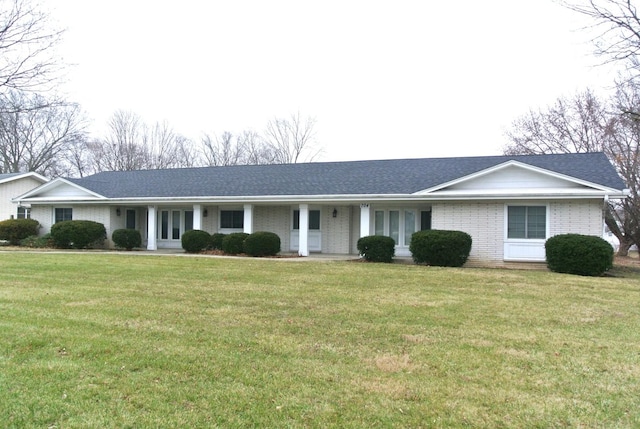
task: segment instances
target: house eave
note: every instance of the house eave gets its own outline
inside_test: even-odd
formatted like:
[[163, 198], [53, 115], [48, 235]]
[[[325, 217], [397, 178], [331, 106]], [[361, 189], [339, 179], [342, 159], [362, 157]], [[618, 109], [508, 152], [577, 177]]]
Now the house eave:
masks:
[[579, 190], [573, 189], [537, 190], [525, 190], [520, 189], [487, 192], [475, 191], [444, 191], [427, 194], [359, 194], [329, 195], [275, 195], [269, 196], [210, 196], [119, 198], [109, 198], [105, 197], [88, 199], [79, 197], [43, 198], [25, 198], [14, 202], [33, 204], [86, 204], [155, 205], [183, 203], [198, 204], [293, 204], [306, 203], [313, 204], [324, 203], [328, 204], [345, 203], [357, 204], [362, 203], [387, 202], [417, 202], [486, 200], [543, 199], [591, 199], [598, 198], [619, 199], [626, 198], [625, 192], [620, 190]]

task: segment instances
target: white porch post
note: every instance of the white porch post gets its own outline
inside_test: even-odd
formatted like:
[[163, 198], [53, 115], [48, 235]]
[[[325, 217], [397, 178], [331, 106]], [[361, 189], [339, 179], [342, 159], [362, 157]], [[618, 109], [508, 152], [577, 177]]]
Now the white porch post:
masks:
[[305, 257], [309, 255], [308, 237], [309, 229], [309, 208], [308, 204], [300, 204], [299, 209], [299, 256], [305, 256]]
[[243, 232], [250, 234], [253, 233], [253, 205], [251, 204], [245, 204], [244, 207], [244, 225]]
[[147, 250], [157, 250], [156, 233], [157, 206], [148, 206], [147, 231]]
[[369, 204], [360, 204], [360, 238], [371, 235], [370, 228], [370, 208]]
[[196, 230], [201, 230], [202, 228], [202, 214], [201, 205], [197, 204], [193, 204], [193, 229]]

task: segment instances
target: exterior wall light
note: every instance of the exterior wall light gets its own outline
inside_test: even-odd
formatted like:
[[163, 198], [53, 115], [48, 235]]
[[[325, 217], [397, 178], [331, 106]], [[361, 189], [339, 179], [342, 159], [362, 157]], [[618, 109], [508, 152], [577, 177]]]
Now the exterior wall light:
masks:
[[337, 217], [337, 213], [338, 213], [336, 208], [334, 208], [332, 213], [332, 217], [335, 218]]

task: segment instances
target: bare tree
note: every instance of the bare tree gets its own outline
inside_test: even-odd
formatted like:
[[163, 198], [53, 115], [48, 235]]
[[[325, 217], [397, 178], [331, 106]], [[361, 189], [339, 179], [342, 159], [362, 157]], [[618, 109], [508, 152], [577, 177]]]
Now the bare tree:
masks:
[[[628, 187], [633, 189], [638, 187], [638, 164], [640, 157], [637, 147], [640, 137], [638, 125], [629, 115], [621, 114], [622, 109], [640, 109], [640, 99], [634, 85], [627, 82], [618, 84], [618, 90], [615, 97], [607, 102], [600, 100], [589, 90], [577, 94], [572, 98], [559, 98], [548, 110], [533, 111], [514, 121], [510, 130], [506, 133], [510, 142], [504, 149], [504, 154], [539, 154], [593, 152], [603, 151], [614, 164]], [[610, 202], [605, 217], [606, 224], [620, 241], [619, 255], [625, 256], [633, 243], [640, 243], [638, 223], [640, 208], [640, 199], [632, 197], [621, 202]]]
[[109, 133], [105, 138], [87, 143], [86, 148], [94, 171], [120, 171], [144, 169], [156, 169], [198, 166], [197, 151], [188, 139], [173, 130], [167, 122], [158, 122], [151, 126], [146, 125], [139, 116], [132, 112], [120, 110], [115, 112], [108, 123]]
[[201, 138], [202, 152], [205, 164], [209, 166], [224, 166], [244, 164], [243, 153], [243, 148], [237, 138], [235, 138], [231, 132], [225, 131], [218, 137], [213, 137], [207, 133]]
[[56, 75], [60, 68], [58, 59], [54, 54], [54, 48], [61, 39], [62, 31], [51, 30], [49, 16], [39, 9], [29, 0], [0, 0], [0, 93], [10, 90], [32, 90], [55, 79]]
[[33, 171], [49, 176], [56, 176], [64, 173], [69, 168], [66, 159], [74, 142], [84, 139], [84, 123], [80, 108], [77, 104], [67, 103], [57, 100], [48, 100], [36, 94], [29, 94], [18, 91], [11, 91], [0, 96], [0, 172], [20, 172]]
[[299, 111], [296, 114], [292, 114], [288, 119], [282, 118], [275, 118], [269, 121], [266, 127], [265, 134], [265, 138], [268, 143], [273, 154], [273, 163], [292, 163], [313, 161], [319, 155], [320, 151], [314, 147], [315, 141], [315, 118], [310, 117], [301, 118]]

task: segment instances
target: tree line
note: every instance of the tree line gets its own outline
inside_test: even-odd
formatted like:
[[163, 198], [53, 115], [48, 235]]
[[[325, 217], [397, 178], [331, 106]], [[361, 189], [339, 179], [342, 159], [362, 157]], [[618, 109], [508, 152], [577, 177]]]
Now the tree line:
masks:
[[64, 65], [56, 61], [55, 46], [60, 43], [63, 32], [50, 28], [48, 15], [29, 0], [0, 0], [0, 173], [34, 171], [49, 177], [66, 176], [83, 176], [106, 170], [131, 170], [224, 165], [290, 163], [315, 160], [320, 151], [317, 146], [315, 130], [316, 118], [303, 116], [298, 112], [284, 118], [278, 117], [268, 120], [263, 131], [247, 130], [235, 134], [227, 130], [219, 135], [205, 134], [196, 142], [179, 133], [166, 122], [146, 123], [134, 112], [118, 110], [109, 118], [105, 135], [97, 138], [87, 134], [87, 123], [80, 105], [59, 98], [52, 94]]

